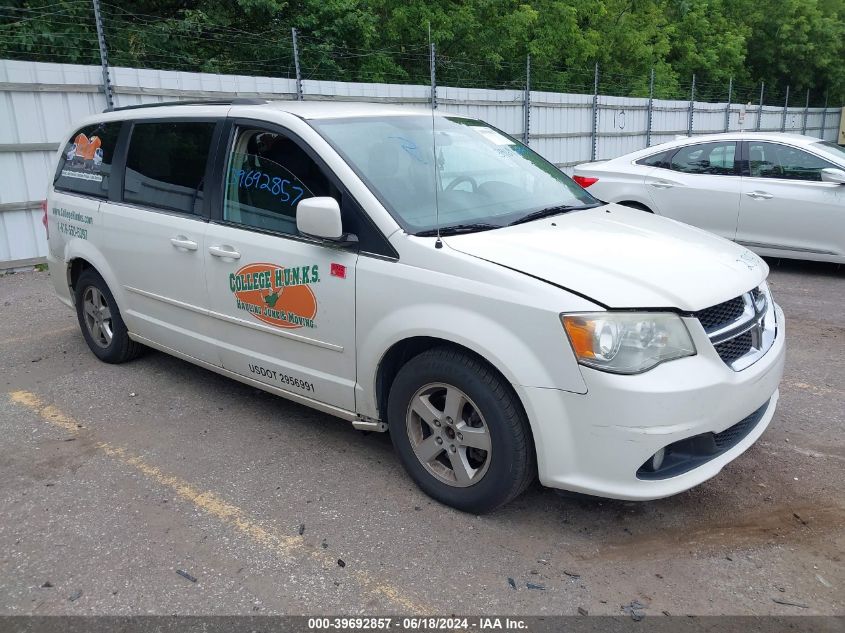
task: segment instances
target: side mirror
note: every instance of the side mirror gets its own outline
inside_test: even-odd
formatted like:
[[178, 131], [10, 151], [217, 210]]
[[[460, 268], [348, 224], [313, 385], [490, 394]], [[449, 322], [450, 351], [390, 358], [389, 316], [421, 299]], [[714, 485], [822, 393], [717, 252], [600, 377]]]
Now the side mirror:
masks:
[[821, 170], [821, 179], [823, 182], [827, 182], [839, 184], [845, 184], [845, 170], [834, 168], [825, 168]]
[[310, 236], [330, 240], [340, 240], [343, 236], [340, 208], [337, 200], [331, 197], [313, 197], [304, 199], [297, 203], [296, 214], [297, 229], [300, 233]]

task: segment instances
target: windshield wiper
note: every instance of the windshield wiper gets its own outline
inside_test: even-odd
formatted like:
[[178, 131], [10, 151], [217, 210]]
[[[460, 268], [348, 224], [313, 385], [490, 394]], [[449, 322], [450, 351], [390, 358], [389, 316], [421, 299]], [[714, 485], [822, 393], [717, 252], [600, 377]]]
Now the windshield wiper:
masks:
[[[500, 228], [500, 226], [487, 223], [466, 223], [441, 227], [439, 233], [442, 236], [476, 232]], [[437, 228], [433, 228], [414, 233], [415, 236], [427, 237], [439, 235]]]
[[530, 213], [508, 224], [510, 226], [528, 222], [539, 219], [572, 211], [593, 208], [601, 205], [598, 204], [588, 204], [586, 205], [560, 205], [549, 207], [536, 211]]

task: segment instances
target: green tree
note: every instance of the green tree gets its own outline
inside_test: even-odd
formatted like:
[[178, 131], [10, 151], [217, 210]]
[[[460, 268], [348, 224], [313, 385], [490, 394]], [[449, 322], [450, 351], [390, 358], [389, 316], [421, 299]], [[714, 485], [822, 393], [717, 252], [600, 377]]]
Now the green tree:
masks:
[[[724, 99], [728, 80], [733, 77], [738, 100], [756, 93], [762, 80], [772, 101], [780, 99], [787, 83], [795, 95], [810, 90], [812, 103], [819, 105], [829, 93], [831, 105], [845, 102], [845, 0], [417, 0], [109, 0], [102, 5], [112, 64], [135, 67], [292, 77], [293, 65], [290, 27], [299, 29], [302, 69], [306, 79], [429, 83], [429, 33], [438, 50], [438, 82], [442, 85], [521, 88], [525, 82], [525, 55], [532, 55], [532, 84], [539, 90], [591, 92], [594, 64], [599, 63], [602, 94], [647, 95], [651, 68], [655, 70], [656, 96], [687, 99], [692, 74], [696, 74], [697, 94], [704, 99]], [[8, 0], [0, 10], [0, 57], [89, 64], [100, 62], [91, 7], [87, 0]]]
[[815, 94], [817, 103], [820, 96], [827, 92], [840, 104], [845, 96], [845, 0], [779, 0], [775, 11], [761, 3], [750, 0], [742, 3], [751, 30], [745, 59], [749, 76], [756, 80], [762, 80], [771, 86], [790, 85], [793, 93], [802, 94], [808, 89]]

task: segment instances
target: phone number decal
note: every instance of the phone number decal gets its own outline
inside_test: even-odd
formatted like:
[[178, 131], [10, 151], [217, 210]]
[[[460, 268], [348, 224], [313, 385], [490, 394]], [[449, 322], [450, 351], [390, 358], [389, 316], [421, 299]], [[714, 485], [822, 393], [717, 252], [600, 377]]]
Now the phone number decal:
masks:
[[63, 222], [58, 222], [57, 227], [59, 232], [69, 236], [87, 240], [87, 229]]

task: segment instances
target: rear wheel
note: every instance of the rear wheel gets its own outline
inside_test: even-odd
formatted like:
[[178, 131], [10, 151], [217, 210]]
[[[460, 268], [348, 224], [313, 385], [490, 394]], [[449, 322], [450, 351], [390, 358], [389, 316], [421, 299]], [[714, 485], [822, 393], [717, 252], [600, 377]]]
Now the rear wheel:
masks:
[[75, 287], [75, 294], [77, 317], [84, 337], [90, 349], [100, 360], [110, 363], [122, 363], [137, 357], [143, 349], [141, 345], [129, 338], [127, 329], [122, 319], [113, 296], [106, 283], [97, 272], [89, 268], [81, 273]]
[[388, 419], [392, 441], [406, 470], [423, 490], [438, 501], [465, 511], [479, 513], [490, 511], [520, 495], [533, 479], [535, 472], [533, 447], [527, 421], [518, 400], [508, 384], [488, 366], [472, 356], [450, 348], [437, 348], [418, 355], [401, 368], [391, 388], [388, 404]]

